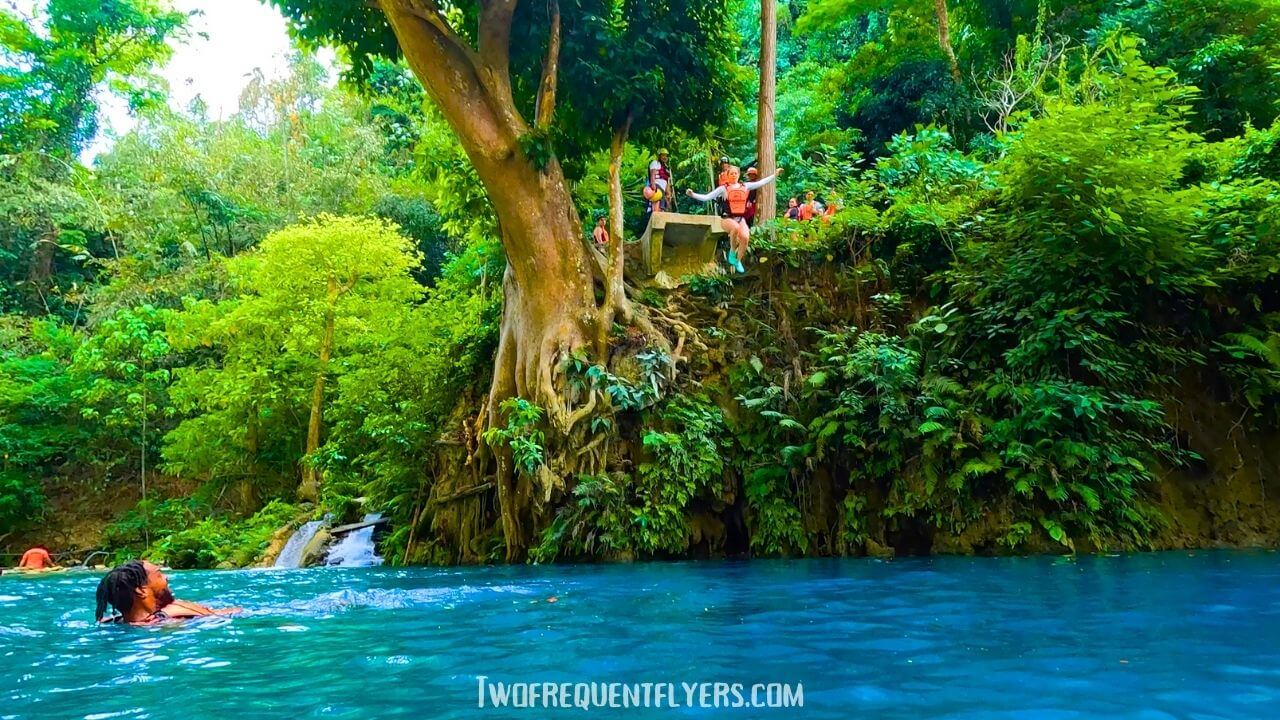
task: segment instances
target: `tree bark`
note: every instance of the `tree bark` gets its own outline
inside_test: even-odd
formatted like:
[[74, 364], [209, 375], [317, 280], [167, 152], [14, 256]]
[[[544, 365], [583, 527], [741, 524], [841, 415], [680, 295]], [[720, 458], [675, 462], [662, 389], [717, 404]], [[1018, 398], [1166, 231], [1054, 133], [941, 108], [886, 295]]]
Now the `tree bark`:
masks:
[[28, 270], [28, 282], [42, 291], [47, 288], [53, 275], [55, 254], [59, 247], [60, 229], [55, 225], [51, 225], [46, 232], [42, 233], [33, 248]]
[[[336, 277], [330, 276], [328, 283], [327, 298], [328, 302], [324, 318], [324, 328], [318, 355], [318, 366], [314, 382], [305, 453], [306, 457], [314, 461], [314, 454], [319, 448], [322, 430], [323, 408], [326, 381], [333, 348], [337, 300], [339, 296], [339, 287]], [[303, 467], [303, 478], [297, 493], [299, 500], [305, 502], [317, 502], [320, 482], [320, 474], [313, 464], [309, 463]]]
[[[761, 0], [760, 81], [758, 115], [758, 160], [761, 177], [766, 177], [776, 171], [775, 120], [777, 50], [777, 0]], [[755, 220], [759, 223], [771, 221], [776, 217], [776, 185], [771, 183], [757, 191]]]
[[[433, 2], [426, 0], [381, 0], [383, 8], [408, 63], [453, 130], [494, 205], [508, 262], [504, 280], [504, 303], [494, 375], [488, 400], [487, 419], [491, 426], [505, 423], [500, 404], [515, 395], [544, 407], [550, 428], [563, 431], [572, 408], [557, 379], [565, 356], [593, 342], [598, 318], [594, 292], [594, 259], [583, 236], [568, 184], [555, 157], [538, 169], [520, 149], [519, 139], [531, 129], [515, 108], [506, 61], [514, 0], [492, 0], [484, 5], [477, 34], [481, 45], [478, 53], [453, 32]], [[498, 467], [497, 486], [508, 560], [522, 560], [531, 538], [533, 478], [515, 475], [508, 452], [495, 448]]]
[[[621, 164], [633, 116], [628, 115], [622, 126], [616, 129], [611, 139], [609, 170], [609, 216], [608, 221], [609, 243], [606, 249], [606, 264], [604, 297], [597, 326], [597, 355], [603, 358], [608, 350], [608, 337], [615, 316], [621, 311], [629, 316], [629, 303], [625, 295], [624, 274], [624, 220], [621, 178]], [[630, 317], [623, 317], [624, 322], [629, 321]]]
[[558, 78], [558, 67], [561, 42], [561, 14], [558, 0], [548, 0], [548, 10], [550, 26], [547, 49], [542, 68], [542, 79], [535, 107], [535, 121], [538, 128], [544, 131], [550, 127], [554, 117]]
[[950, 73], [955, 81], [961, 81], [961, 73], [955, 53], [951, 43], [949, 25], [949, 14], [946, 0], [934, 0], [938, 31], [939, 45], [948, 61]]

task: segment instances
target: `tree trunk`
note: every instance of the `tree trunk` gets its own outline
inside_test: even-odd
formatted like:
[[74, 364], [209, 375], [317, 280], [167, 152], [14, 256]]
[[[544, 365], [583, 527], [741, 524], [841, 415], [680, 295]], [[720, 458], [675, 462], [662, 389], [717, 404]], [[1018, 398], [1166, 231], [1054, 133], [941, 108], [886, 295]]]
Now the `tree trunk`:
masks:
[[44, 233], [39, 238], [32, 248], [32, 253], [28, 268], [28, 282], [41, 291], [48, 287], [53, 274], [56, 252], [59, 247], [60, 229], [54, 224]]
[[[325, 387], [333, 347], [337, 300], [339, 295], [339, 286], [335, 277], [331, 276], [328, 282], [328, 303], [324, 318], [324, 328], [318, 355], [318, 365], [314, 383], [305, 452], [306, 457], [314, 461], [314, 454], [319, 448], [321, 436]], [[303, 479], [297, 493], [299, 501], [317, 502], [321, 475], [310, 461], [303, 467]]]
[[625, 295], [624, 276], [624, 219], [621, 180], [621, 164], [632, 119], [629, 115], [621, 128], [616, 129], [611, 140], [609, 171], [609, 215], [608, 219], [609, 243], [606, 249], [606, 264], [604, 297], [597, 326], [597, 355], [603, 359], [608, 350], [608, 337], [614, 318], [620, 311], [627, 316], [622, 318], [625, 323], [630, 320], [629, 304]]
[[[766, 177], [776, 171], [775, 118], [777, 48], [777, 0], [761, 0], [760, 81], [758, 117], [758, 159], [761, 177]], [[776, 184], [771, 183], [757, 190], [755, 222], [761, 223], [773, 220], [776, 215]]]
[[950, 40], [949, 19], [949, 14], [946, 0], [934, 0], [938, 31], [938, 39], [940, 47], [948, 61], [950, 72], [954, 80], [958, 82], [961, 80], [961, 74], [957, 59]]
[[[515, 2], [485, 3], [478, 31], [478, 51], [459, 39], [437, 15], [415, 9], [418, 4], [381, 1], [406, 60], [455, 133], [494, 205], [508, 262], [504, 278], [504, 303], [495, 368], [486, 413], [489, 426], [505, 424], [499, 404], [515, 395], [543, 406], [550, 429], [567, 434], [572, 405], [558, 378], [564, 359], [572, 352], [593, 342], [599, 317], [594, 294], [594, 259], [581, 231], [580, 221], [558, 161], [553, 158], [542, 168], [536, 167], [520, 148], [519, 139], [531, 130], [514, 106], [508, 67], [510, 17]], [[533, 478], [515, 476], [508, 452], [495, 448], [498, 470], [497, 485], [508, 560], [523, 559], [533, 528]]]

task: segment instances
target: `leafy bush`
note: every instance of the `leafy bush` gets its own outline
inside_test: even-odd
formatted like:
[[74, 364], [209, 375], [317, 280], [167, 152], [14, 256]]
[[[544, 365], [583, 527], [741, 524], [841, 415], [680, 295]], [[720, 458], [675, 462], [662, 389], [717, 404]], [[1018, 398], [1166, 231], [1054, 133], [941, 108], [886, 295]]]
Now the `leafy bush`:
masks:
[[155, 542], [151, 554], [174, 568], [184, 569], [226, 566], [241, 567], [251, 564], [265, 551], [270, 540], [276, 531], [297, 517], [299, 508], [275, 499], [251, 517], [239, 521], [222, 518], [206, 518]]
[[45, 508], [45, 498], [41, 484], [38, 480], [20, 472], [11, 470], [0, 470], [0, 535], [6, 534], [14, 529], [37, 520]]
[[571, 502], [561, 508], [531, 554], [535, 561], [546, 562], [562, 557], [591, 557], [630, 558], [677, 554], [688, 549], [690, 539], [689, 514], [699, 503], [715, 499], [724, 470], [723, 448], [724, 420], [722, 412], [702, 396], [677, 395], [651, 412], [654, 423], [641, 434], [645, 458], [629, 483], [625, 476], [579, 476]]

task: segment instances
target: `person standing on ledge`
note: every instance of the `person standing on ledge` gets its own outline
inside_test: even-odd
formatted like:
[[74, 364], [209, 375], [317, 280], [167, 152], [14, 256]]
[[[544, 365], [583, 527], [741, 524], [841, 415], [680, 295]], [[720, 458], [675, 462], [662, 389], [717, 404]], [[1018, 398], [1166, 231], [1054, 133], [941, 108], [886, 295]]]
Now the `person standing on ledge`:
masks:
[[609, 245], [610, 237], [606, 225], [606, 215], [600, 215], [597, 219], [596, 225], [593, 231], [593, 240], [596, 248], [605, 251]]
[[657, 158], [649, 164], [649, 188], [660, 188], [664, 195], [659, 201], [657, 209], [664, 211], [672, 210], [670, 197], [673, 187], [671, 183], [671, 175], [669, 165], [669, 151], [665, 148], [660, 148], [657, 153]]
[[722, 218], [722, 225], [729, 236], [730, 248], [727, 258], [728, 264], [739, 273], [746, 273], [741, 261], [747, 249], [750, 237], [750, 230], [747, 221], [749, 193], [770, 183], [783, 173], [782, 167], [774, 174], [760, 180], [743, 184], [739, 182], [740, 174], [738, 167], [730, 167], [727, 176], [728, 184], [718, 186], [708, 193], [704, 194], [695, 193], [692, 189], [686, 190], [689, 196], [703, 203], [713, 200], [723, 199], [725, 208]]
[[36, 570], [44, 570], [55, 569], [58, 567], [54, 563], [48, 550], [44, 545], [36, 545], [25, 552], [22, 556], [17, 566], [19, 569]]
[[[132, 560], [109, 571], [102, 579], [97, 589], [97, 604], [95, 616], [99, 623], [120, 623], [134, 625], [141, 625], [206, 616], [231, 614], [239, 612], [239, 608], [223, 609], [214, 609], [191, 602], [177, 600], [171, 592], [167, 578], [156, 565], [146, 561]], [[108, 605], [116, 612], [107, 616]]]

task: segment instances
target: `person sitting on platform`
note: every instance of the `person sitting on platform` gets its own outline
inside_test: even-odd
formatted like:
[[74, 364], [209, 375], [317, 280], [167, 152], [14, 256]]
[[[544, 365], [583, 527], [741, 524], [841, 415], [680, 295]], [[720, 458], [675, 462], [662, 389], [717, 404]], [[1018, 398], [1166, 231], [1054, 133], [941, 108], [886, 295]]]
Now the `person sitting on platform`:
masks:
[[687, 190], [687, 195], [701, 202], [723, 199], [725, 208], [722, 217], [722, 225], [729, 236], [730, 248], [727, 258], [728, 264], [739, 273], [746, 273], [741, 261], [747, 249], [750, 237], [750, 229], [746, 221], [749, 193], [774, 181], [784, 172], [781, 168], [774, 174], [760, 180], [743, 184], [739, 181], [740, 175], [738, 167], [731, 167], [728, 172], [728, 184], [718, 186], [708, 193], [704, 194], [695, 193], [692, 189]]
[[32, 570], [50, 570], [59, 568], [52, 559], [47, 547], [43, 545], [35, 545], [23, 554], [17, 566], [19, 569]]

